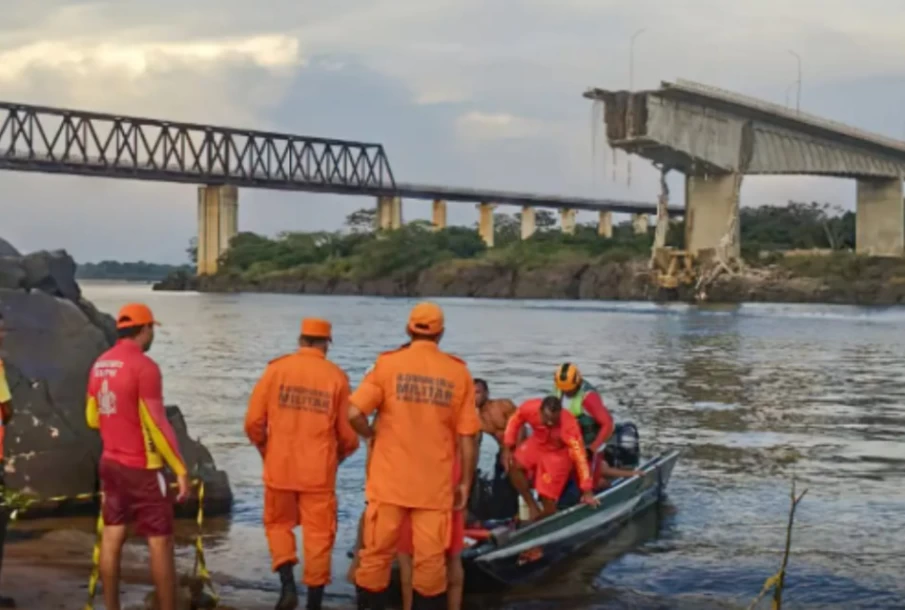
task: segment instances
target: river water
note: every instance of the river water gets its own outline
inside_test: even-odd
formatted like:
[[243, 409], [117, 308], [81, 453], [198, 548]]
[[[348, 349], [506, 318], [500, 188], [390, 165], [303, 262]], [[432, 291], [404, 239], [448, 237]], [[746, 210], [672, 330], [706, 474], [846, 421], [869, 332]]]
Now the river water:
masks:
[[[667, 506], [626, 528], [614, 544], [593, 550], [543, 582], [497, 599], [470, 600], [472, 607], [517, 608], [745, 608], [779, 564], [784, 542], [792, 476], [807, 494], [797, 513], [785, 600], [788, 608], [904, 608], [905, 604], [905, 383], [903, 376], [905, 309], [770, 305], [695, 308], [682, 305], [443, 299], [448, 328], [443, 347], [467, 360], [474, 375], [488, 379], [492, 396], [521, 400], [547, 392], [556, 362], [577, 362], [588, 379], [597, 384], [617, 420], [637, 422], [646, 455], [671, 447], [683, 450], [669, 487]], [[85, 296], [110, 313], [128, 300], [146, 300], [163, 322], [151, 354], [162, 366], [167, 403], [181, 405], [193, 436], [200, 436], [231, 479], [236, 499], [233, 517], [211, 524], [207, 561], [223, 591], [277, 591], [263, 531], [260, 459], [242, 433], [248, 393], [269, 359], [294, 348], [301, 316], [325, 316], [334, 322], [335, 342], [329, 356], [346, 369], [354, 386], [379, 352], [404, 342], [404, 325], [412, 300], [383, 298], [154, 293], [145, 285], [84, 283]], [[350, 608], [353, 591], [343, 578], [360, 511], [364, 453], [360, 451], [339, 470], [340, 525], [329, 604]], [[484, 465], [493, 458], [485, 442]]]

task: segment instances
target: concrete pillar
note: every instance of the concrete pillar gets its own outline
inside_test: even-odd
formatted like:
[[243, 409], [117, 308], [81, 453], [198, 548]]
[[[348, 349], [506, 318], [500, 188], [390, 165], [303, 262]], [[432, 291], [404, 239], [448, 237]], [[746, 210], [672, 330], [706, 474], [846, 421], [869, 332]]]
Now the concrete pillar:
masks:
[[599, 236], [609, 239], [613, 237], [612, 211], [600, 211], [599, 215], [598, 232]]
[[740, 254], [740, 224], [738, 218], [738, 189], [740, 184], [734, 174], [710, 176], [706, 179], [701, 176], [686, 176], [686, 189], [685, 238], [686, 250], [694, 255], [705, 249], [716, 249], [729, 230], [731, 221], [735, 218], [733, 246], [727, 254], [731, 258], [737, 258]]
[[447, 203], [443, 200], [433, 200], [432, 219], [433, 229], [436, 231], [446, 229], [447, 225]]
[[403, 224], [402, 209], [402, 200], [398, 197], [391, 198], [391, 229], [395, 230], [401, 228]]
[[632, 223], [633, 229], [635, 234], [645, 234], [648, 232], [649, 222], [649, 218], [647, 214], [636, 213], [632, 215]]
[[521, 214], [521, 239], [525, 240], [531, 237], [536, 231], [536, 221], [535, 208], [527, 206], [523, 206]]
[[197, 248], [197, 275], [209, 275], [217, 272], [221, 255], [228, 249], [230, 241], [238, 232], [238, 188], [228, 185], [217, 186], [213, 185], [198, 187], [198, 225]]
[[493, 248], [494, 244], [494, 228], [493, 211], [496, 206], [489, 203], [482, 203], [478, 205], [479, 213], [479, 234], [488, 248]]
[[870, 179], [862, 178], [857, 181], [856, 230], [856, 253], [877, 256], [905, 256], [905, 202], [903, 202], [903, 184], [901, 178], [887, 179]]
[[377, 197], [377, 213], [375, 219], [376, 225], [375, 229], [383, 231], [390, 230], [392, 223], [392, 198], [386, 197]]
[[561, 229], [564, 234], [572, 235], [575, 233], [576, 225], [576, 210], [564, 208], [560, 210]]

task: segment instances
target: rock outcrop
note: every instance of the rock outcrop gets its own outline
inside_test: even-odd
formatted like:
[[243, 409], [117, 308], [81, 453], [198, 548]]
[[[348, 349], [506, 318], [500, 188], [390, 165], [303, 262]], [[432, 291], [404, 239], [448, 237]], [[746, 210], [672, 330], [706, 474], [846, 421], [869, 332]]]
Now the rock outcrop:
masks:
[[[83, 297], [75, 278], [75, 262], [65, 251], [39, 252], [22, 256], [6, 242], [0, 239], [0, 306], [8, 331], [2, 354], [11, 388], [15, 415], [5, 433], [6, 483], [9, 488], [32, 494], [43, 501], [25, 515], [39, 514], [45, 510], [74, 508], [94, 501], [73, 499], [98, 490], [97, 467], [101, 447], [97, 433], [87, 428], [84, 417], [87, 377], [94, 360], [117, 339], [113, 317], [100, 312]], [[205, 480], [205, 510], [214, 513], [227, 512], [233, 503], [227, 475], [217, 470], [211, 455], [203, 445], [190, 438], [178, 407], [167, 407], [167, 415], [175, 430], [191, 474]], [[198, 507], [190, 501], [181, 508], [190, 512]], [[68, 498], [60, 502], [51, 498]]]

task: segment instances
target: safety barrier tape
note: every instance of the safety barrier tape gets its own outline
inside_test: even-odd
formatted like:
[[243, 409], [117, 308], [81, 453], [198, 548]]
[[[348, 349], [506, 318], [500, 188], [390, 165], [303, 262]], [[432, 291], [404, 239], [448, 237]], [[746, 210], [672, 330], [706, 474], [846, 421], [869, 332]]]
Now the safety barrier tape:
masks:
[[[197, 533], [195, 539], [195, 558], [193, 572], [193, 576], [209, 589], [211, 599], [216, 606], [219, 602], [219, 598], [214, 587], [211, 576], [207, 568], [204, 552], [203, 541], [204, 502], [205, 488], [203, 480], [192, 480], [192, 486], [198, 487]], [[94, 601], [96, 596], [99, 579], [99, 566], [104, 525], [101, 508], [97, 517], [95, 542], [92, 552], [92, 567], [88, 584], [88, 599], [83, 610], [94, 610]], [[91, 500], [104, 495], [101, 493], [85, 493], [72, 496], [59, 496], [42, 499], [29, 498], [19, 502], [23, 506], [12, 511], [10, 518], [14, 521], [19, 510], [27, 510], [28, 506], [37, 503], [45, 503], [78, 500]], [[10, 493], [0, 488], [7, 498], [23, 498], [23, 494], [15, 492]], [[176, 483], [169, 486], [176, 487]]]

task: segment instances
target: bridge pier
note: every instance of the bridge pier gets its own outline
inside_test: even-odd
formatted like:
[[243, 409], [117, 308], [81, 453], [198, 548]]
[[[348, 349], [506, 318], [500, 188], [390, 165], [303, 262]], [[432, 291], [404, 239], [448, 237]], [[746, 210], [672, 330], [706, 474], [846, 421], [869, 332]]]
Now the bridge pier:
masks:
[[522, 240], [528, 240], [536, 231], [536, 213], [535, 208], [528, 206], [523, 206], [520, 219], [521, 229], [520, 235]]
[[649, 227], [649, 218], [647, 214], [635, 213], [632, 216], [632, 226], [635, 234], [647, 234]]
[[377, 213], [376, 217], [377, 227], [380, 230], [393, 230], [401, 228], [402, 224], [402, 211], [401, 198], [397, 197], [378, 197], [377, 202]]
[[696, 255], [702, 250], [717, 248], [729, 229], [734, 218], [733, 241], [727, 254], [731, 258], [738, 258], [740, 254], [740, 228], [738, 202], [738, 189], [740, 185], [737, 176], [733, 174], [725, 174], [706, 177], [691, 175], [686, 175], [685, 247], [688, 252]]
[[561, 229], [564, 234], [570, 235], [574, 235], [576, 227], [576, 209], [561, 208], [560, 213]]
[[493, 211], [496, 206], [490, 203], [481, 203], [478, 205], [479, 215], [479, 234], [485, 244], [489, 248], [493, 248], [494, 244], [494, 226]]
[[613, 237], [612, 211], [599, 211], [598, 231], [598, 235], [608, 239]]
[[433, 201], [432, 210], [432, 224], [435, 231], [443, 230], [447, 228], [447, 201], [437, 199]]
[[905, 201], [903, 201], [903, 183], [901, 178], [860, 178], [857, 182], [856, 227], [856, 253], [877, 256], [905, 256]]
[[197, 275], [211, 275], [217, 272], [221, 255], [228, 249], [231, 239], [238, 234], [238, 188], [230, 185], [211, 185], [198, 187], [198, 224], [197, 247]]

